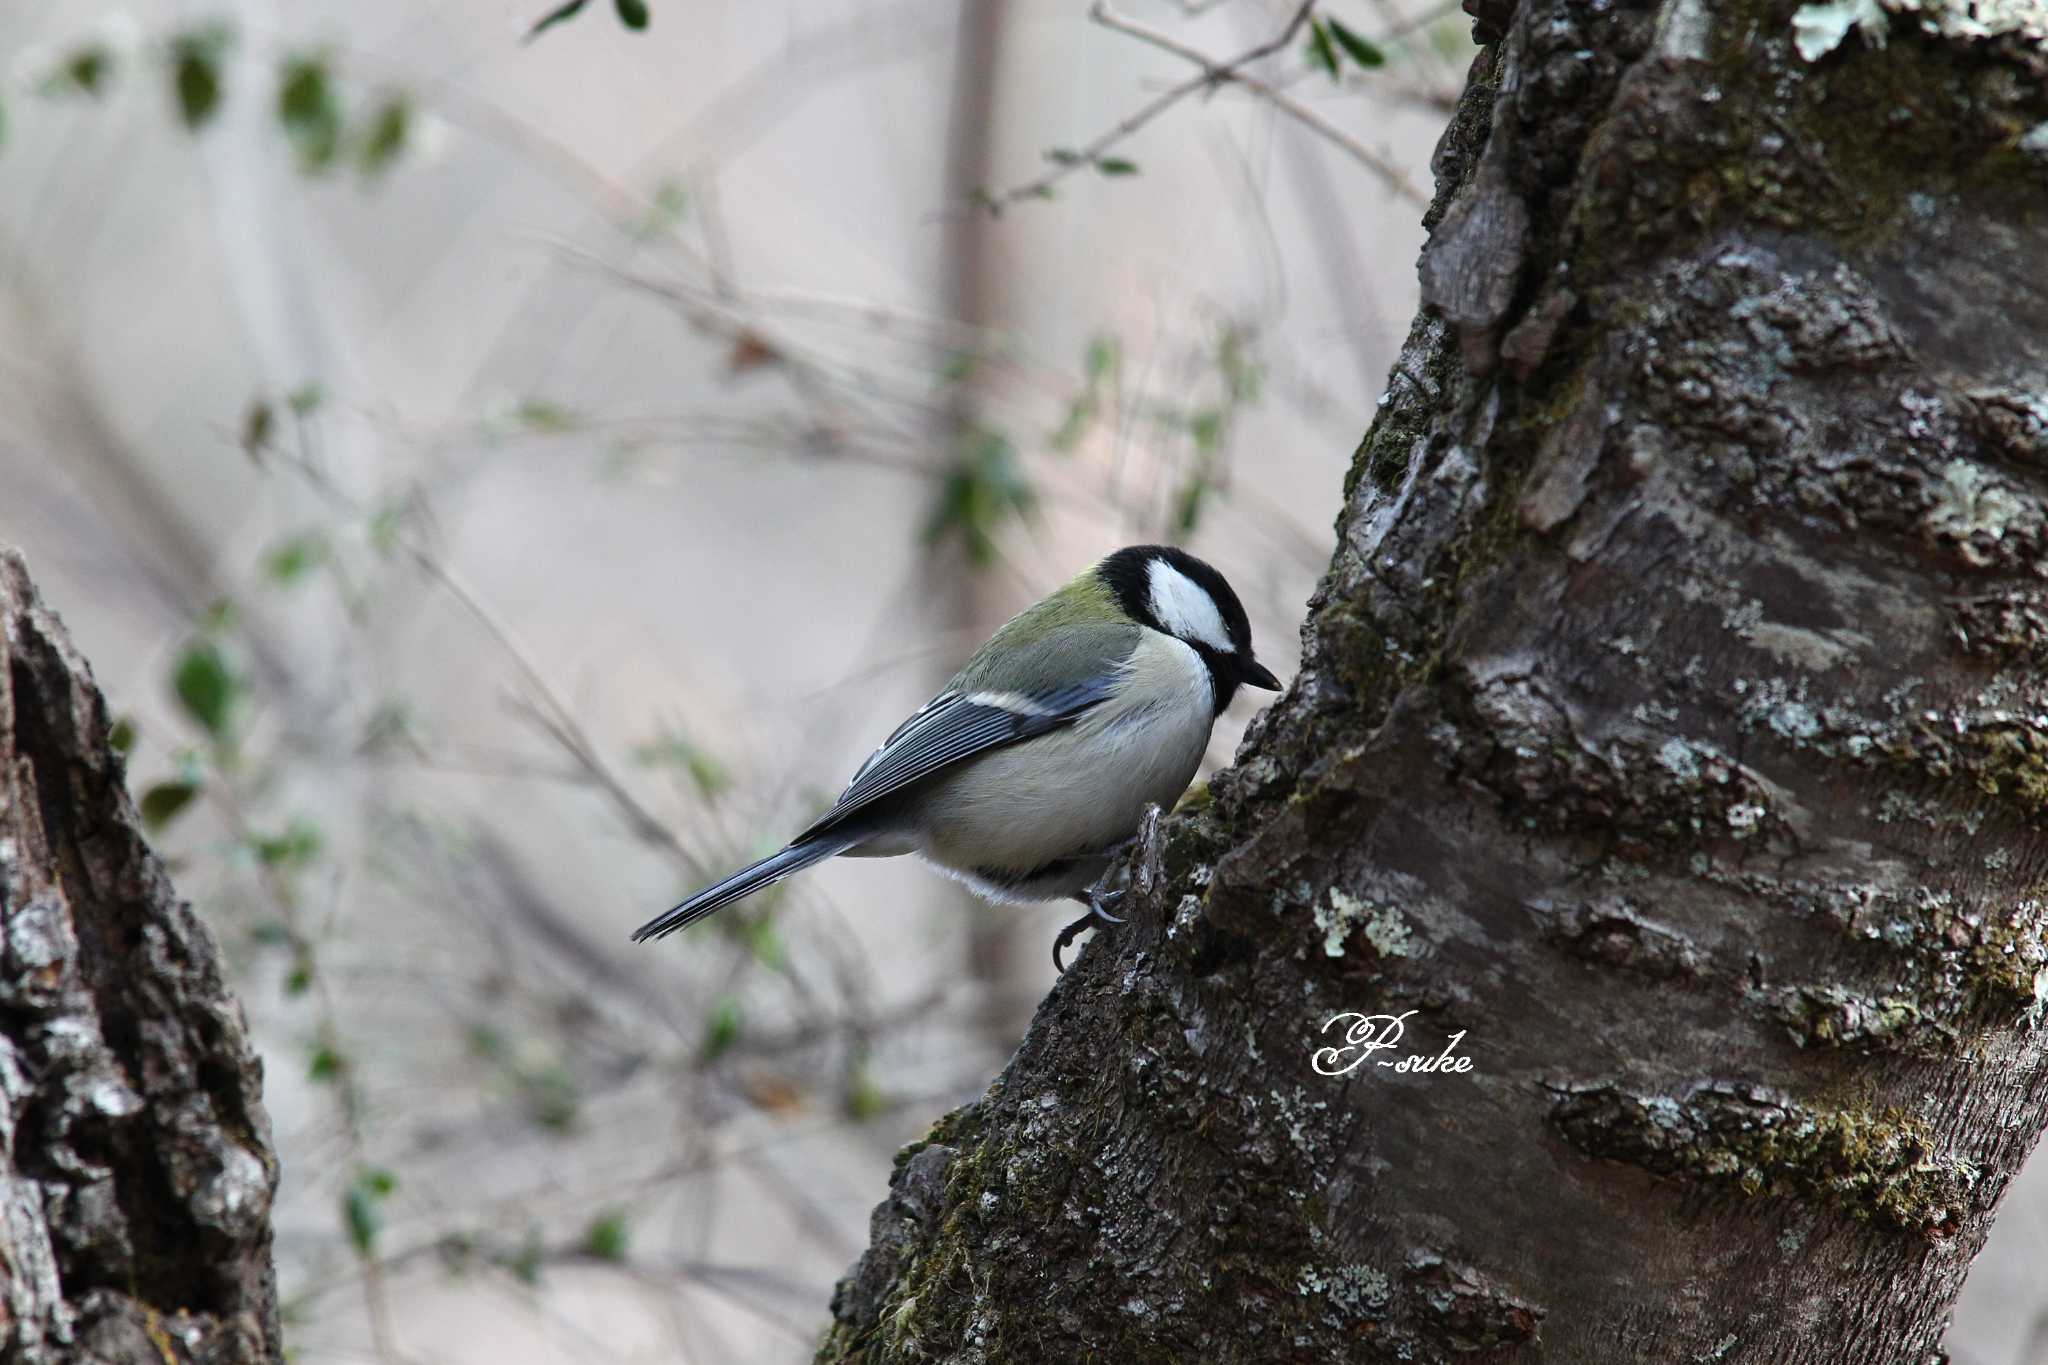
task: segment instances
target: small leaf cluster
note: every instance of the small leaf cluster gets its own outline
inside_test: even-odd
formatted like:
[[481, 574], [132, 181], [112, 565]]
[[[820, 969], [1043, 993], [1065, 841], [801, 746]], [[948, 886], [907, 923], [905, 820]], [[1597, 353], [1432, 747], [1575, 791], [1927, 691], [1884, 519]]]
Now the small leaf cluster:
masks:
[[1138, 175], [1140, 171], [1138, 164], [1124, 157], [1104, 154], [1092, 154], [1067, 147], [1057, 146], [1046, 150], [1044, 154], [1046, 160], [1058, 166], [1067, 167], [1090, 165], [1101, 175], [1113, 178]]
[[[525, 36], [529, 42], [549, 29], [577, 16], [588, 6], [588, 0], [568, 0], [546, 13], [534, 23]], [[651, 21], [651, 13], [645, 0], [613, 0], [614, 11], [621, 24], [629, 30], [642, 31], [647, 29]]]
[[1344, 57], [1362, 69], [1376, 69], [1386, 64], [1386, 55], [1382, 49], [1334, 17], [1315, 16], [1310, 21], [1305, 57], [1310, 66], [1323, 71], [1336, 81], [1340, 77]]
[[950, 466], [945, 472], [922, 535], [927, 547], [935, 547], [957, 537], [974, 565], [984, 566], [995, 561], [996, 535], [1005, 523], [1032, 513], [1037, 498], [1013, 442], [999, 431], [979, 426], [966, 433]]
[[[290, 54], [279, 63], [272, 113], [303, 172], [318, 176], [346, 160], [368, 181], [388, 171], [415, 140], [417, 118], [410, 97], [402, 92], [387, 92], [375, 98], [359, 116], [350, 116], [332, 57], [322, 50]], [[230, 58], [235, 46], [235, 30], [223, 20], [207, 20], [173, 32], [158, 47], [177, 119], [188, 131], [199, 133], [217, 119], [226, 99]], [[40, 96], [101, 98], [112, 89], [124, 60], [118, 45], [102, 36], [83, 40], [63, 54], [33, 86]]]

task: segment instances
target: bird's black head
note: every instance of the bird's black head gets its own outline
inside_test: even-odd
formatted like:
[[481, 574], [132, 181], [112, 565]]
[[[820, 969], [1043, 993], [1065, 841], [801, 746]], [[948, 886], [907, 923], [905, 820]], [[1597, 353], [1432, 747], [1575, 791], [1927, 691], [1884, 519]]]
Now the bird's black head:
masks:
[[1239, 685], [1278, 691], [1280, 681], [1253, 657], [1249, 619], [1234, 590], [1214, 567], [1176, 547], [1142, 544], [1122, 549], [1106, 558], [1097, 569], [1116, 596], [1123, 610], [1136, 621], [1181, 640], [1196, 650], [1211, 672], [1217, 714], [1227, 706]]

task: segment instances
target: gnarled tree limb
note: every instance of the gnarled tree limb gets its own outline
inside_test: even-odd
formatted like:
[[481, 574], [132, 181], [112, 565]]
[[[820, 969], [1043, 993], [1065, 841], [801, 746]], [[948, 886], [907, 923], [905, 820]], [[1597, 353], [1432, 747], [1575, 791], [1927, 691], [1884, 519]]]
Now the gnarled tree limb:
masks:
[[56, 617], [38, 600], [20, 556], [0, 549], [0, 1358], [23, 1365], [227, 1365], [281, 1361], [269, 1219], [278, 1170], [260, 1097], [261, 1065], [249, 1046], [240, 1009], [225, 987], [211, 936], [176, 895], [140, 831], [100, 694]]
[[[2048, 64], [2022, 10], [1906, 0], [1825, 55], [1795, 50], [1794, 0], [1523, 1], [1482, 56], [1440, 149], [1424, 302], [1346, 490], [1336, 555], [1310, 606], [1300, 679], [1259, 722], [1205, 809], [1169, 821], [1154, 890], [1133, 892], [1130, 925], [1089, 945], [990, 1090], [904, 1154], [862, 1262], [841, 1285], [821, 1360], [1420, 1361], [1483, 1354], [1524, 1361], [1916, 1362], [1936, 1359], [1948, 1311], [2003, 1190], [2048, 1121], [2042, 1002], [2048, 979], [2048, 220]], [[1333, 1014], [1411, 1011], [1404, 1051], [1434, 1057], [1455, 1034], [1470, 1073], [1322, 1075], [1310, 1061]], [[2014, 31], [1973, 39], [1995, 10]]]

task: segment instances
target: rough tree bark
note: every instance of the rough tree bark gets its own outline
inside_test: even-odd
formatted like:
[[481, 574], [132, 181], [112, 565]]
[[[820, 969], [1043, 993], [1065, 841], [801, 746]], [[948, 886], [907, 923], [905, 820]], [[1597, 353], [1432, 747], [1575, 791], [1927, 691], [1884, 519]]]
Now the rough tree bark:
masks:
[[144, 841], [110, 737], [105, 704], [57, 618], [38, 601], [19, 555], [0, 549], [0, 1359], [21, 1365], [228, 1365], [282, 1361], [268, 1223], [278, 1171], [260, 1098], [262, 1066], [249, 1045], [239, 1007], [224, 986], [212, 937], [173, 892], [162, 865]]
[[[1134, 857], [1130, 925], [1089, 945], [990, 1090], [903, 1153], [865, 1255], [840, 1287], [821, 1360], [1440, 1360], [1879, 1362], [1936, 1360], [1947, 1313], [2004, 1188], [2048, 1121], [2043, 1035], [2048, 838], [2048, 13], [2037, 0], [1884, 0], [1796, 10], [1787, 0], [1521, 0], [1478, 13], [1484, 49], [1439, 152], [1421, 311], [1351, 475], [1331, 569], [1310, 604], [1299, 680], [1254, 726], [1236, 765]], [[1320, 1073], [1310, 1063], [1333, 1014], [1413, 1011], [1399, 1054], [1437, 1055], [1455, 1033], [1469, 1074]]]

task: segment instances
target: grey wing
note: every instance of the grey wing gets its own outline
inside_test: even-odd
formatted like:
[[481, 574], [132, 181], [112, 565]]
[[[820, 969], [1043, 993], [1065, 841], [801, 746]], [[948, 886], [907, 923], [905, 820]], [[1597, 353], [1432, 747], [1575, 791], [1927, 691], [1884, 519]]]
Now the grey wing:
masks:
[[833, 807], [793, 840], [795, 845], [824, 833], [878, 800], [965, 759], [1069, 724], [1113, 694], [1122, 674], [1114, 670], [1076, 685], [1032, 693], [948, 691], [939, 695], [902, 724], [860, 768]]

